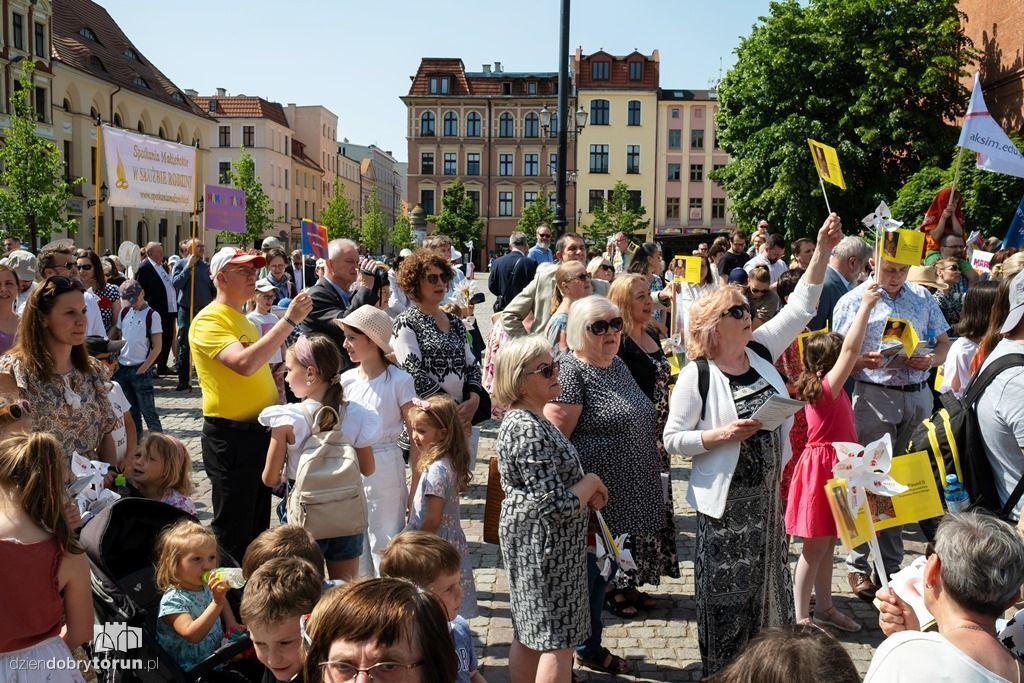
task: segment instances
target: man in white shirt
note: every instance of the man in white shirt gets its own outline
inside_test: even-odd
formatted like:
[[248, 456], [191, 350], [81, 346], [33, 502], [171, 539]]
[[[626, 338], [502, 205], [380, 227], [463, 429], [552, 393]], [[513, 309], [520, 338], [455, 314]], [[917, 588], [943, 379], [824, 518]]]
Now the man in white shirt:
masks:
[[[144, 252], [145, 258], [135, 272], [135, 278], [143, 288], [147, 302], [160, 316], [163, 330], [166, 330], [166, 340], [173, 340], [177, 314], [177, 293], [170, 275], [163, 267], [164, 251], [162, 245], [157, 242], [151, 242], [146, 245]], [[172, 374], [167, 365], [168, 356], [171, 350], [171, 343], [163, 344], [157, 362], [156, 374]]]
[[764, 251], [759, 253], [746, 262], [743, 267], [749, 276], [755, 266], [763, 264], [769, 267], [771, 283], [774, 286], [781, 274], [789, 269], [783, 258], [786, 246], [783, 236], [778, 234], [773, 234], [767, 237]]

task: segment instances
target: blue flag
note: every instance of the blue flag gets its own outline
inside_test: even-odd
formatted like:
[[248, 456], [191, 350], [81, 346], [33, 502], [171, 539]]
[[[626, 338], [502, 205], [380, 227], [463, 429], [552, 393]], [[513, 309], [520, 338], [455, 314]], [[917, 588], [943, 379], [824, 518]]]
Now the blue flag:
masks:
[[1005, 248], [1011, 247], [1020, 248], [1024, 245], [1024, 199], [1023, 197], [1016, 210], [1003, 243], [1002, 247]]

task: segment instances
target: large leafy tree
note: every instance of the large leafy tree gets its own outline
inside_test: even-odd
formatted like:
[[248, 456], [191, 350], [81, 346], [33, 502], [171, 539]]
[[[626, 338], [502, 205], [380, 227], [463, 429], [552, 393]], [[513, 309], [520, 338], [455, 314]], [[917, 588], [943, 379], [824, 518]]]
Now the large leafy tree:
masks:
[[53, 142], [37, 134], [39, 119], [29, 95], [34, 91], [32, 75], [34, 68], [32, 60], [25, 60], [18, 87], [10, 96], [10, 125], [3, 133], [3, 144], [0, 149], [0, 220], [6, 231], [28, 242], [34, 226], [35, 235], [45, 243], [53, 232], [63, 230], [73, 233], [77, 228], [77, 220], [66, 218], [66, 201], [71, 198], [70, 188], [84, 181], [80, 177], [66, 182], [64, 175], [65, 166], [61, 153]]
[[376, 187], [368, 195], [366, 210], [362, 218], [360, 240], [362, 246], [371, 254], [380, 254], [387, 236], [388, 229], [385, 223]]
[[634, 203], [629, 193], [627, 184], [617, 180], [612, 190], [610, 197], [593, 210], [594, 219], [591, 224], [582, 228], [586, 239], [599, 248], [603, 248], [609, 236], [621, 231], [629, 235], [645, 232], [650, 222], [643, 206]]
[[464, 247], [469, 240], [478, 243], [482, 222], [473, 204], [472, 198], [467, 194], [461, 181], [457, 180], [444, 189], [442, 200], [442, 209], [440, 214], [428, 216], [427, 221], [435, 224], [438, 233], [447, 235], [457, 247]]
[[407, 248], [412, 249], [415, 245], [410, 222], [408, 216], [403, 212], [396, 216], [391, 238], [391, 243], [395, 250], [399, 250]]
[[255, 168], [255, 163], [251, 155], [243, 147], [237, 162], [232, 164], [229, 176], [231, 184], [245, 193], [246, 230], [244, 233], [222, 232], [219, 237], [221, 241], [240, 245], [244, 247], [250, 246], [272, 228], [275, 220], [270, 198], [263, 189]]
[[536, 239], [536, 230], [542, 224], [550, 224], [554, 221], [555, 215], [549, 200], [549, 195], [546, 187], [541, 187], [536, 199], [524, 208], [515, 230], [525, 233], [528, 239], [532, 244]]
[[721, 106], [718, 116], [719, 144], [733, 160], [711, 176], [726, 188], [739, 221], [748, 225], [763, 217], [793, 236], [811, 235], [824, 216], [825, 206], [806, 140], [811, 137], [837, 148], [848, 191], [827, 185], [831, 207], [849, 222], [870, 212], [882, 198], [891, 201], [899, 187], [919, 168], [949, 159], [957, 134], [949, 122], [964, 111], [969, 95], [959, 80], [975, 53], [962, 31], [956, 0], [785, 0], [771, 3], [769, 12], [739, 44], [736, 65], [728, 72], [717, 91]]
[[329, 240], [344, 238], [358, 240], [360, 236], [356, 215], [344, 193], [344, 186], [339, 177], [335, 177], [333, 185], [333, 194], [329, 201], [324, 208], [319, 222], [327, 228]]

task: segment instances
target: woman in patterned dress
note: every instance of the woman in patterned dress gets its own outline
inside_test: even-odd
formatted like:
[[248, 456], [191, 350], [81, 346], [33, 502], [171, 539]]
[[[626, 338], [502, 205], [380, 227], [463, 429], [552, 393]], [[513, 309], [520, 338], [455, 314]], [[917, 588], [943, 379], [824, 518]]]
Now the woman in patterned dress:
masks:
[[[664, 525], [664, 499], [657, 448], [657, 416], [654, 404], [642, 392], [618, 353], [624, 323], [618, 308], [605, 297], [591, 296], [576, 302], [569, 315], [566, 340], [572, 352], [559, 358], [561, 394], [545, 407], [545, 416], [569, 438], [579, 453], [583, 467], [599, 476], [609, 489], [609, 502], [602, 513], [614, 538], [628, 533], [628, 546], [639, 570], [622, 580], [621, 587], [658, 582], [663, 564], [658, 546], [653, 540]], [[624, 665], [601, 645], [600, 620], [593, 614], [592, 637], [577, 649], [577, 658], [584, 666], [621, 673]], [[605, 599], [605, 582], [596, 571], [588, 571], [588, 585], [592, 593], [592, 605]], [[613, 594], [622, 599], [605, 606], [623, 606], [627, 599], [618, 594]], [[592, 553], [588, 557], [588, 570], [596, 566], [596, 557]]]
[[[722, 287], [705, 296], [691, 307], [687, 343], [689, 363], [681, 372], [670, 400], [670, 411], [664, 435], [667, 452], [693, 458], [686, 500], [698, 511], [694, 569], [699, 644], [705, 677], [722, 669], [761, 629], [794, 621], [794, 606], [779, 488], [782, 471], [792, 454], [789, 439], [792, 417], [771, 432], [749, 417], [774, 395], [788, 396], [784, 379], [760, 351], [775, 361], [814, 316], [829, 255], [842, 236], [840, 219], [833, 213], [821, 228], [808, 270], [779, 313], [753, 332], [749, 304], [738, 287]], [[708, 373], [708, 387], [705, 397], [697, 391], [701, 367]], [[761, 348], [756, 350], [747, 346], [753, 342]]]
[[[413, 304], [395, 319], [393, 346], [397, 363], [413, 377], [417, 396], [424, 399], [439, 393], [445, 393], [457, 403], [461, 421], [468, 435], [483, 392], [480, 367], [470, 348], [465, 328], [459, 316], [441, 310], [440, 306], [447, 293], [448, 284], [453, 276], [453, 270], [445, 259], [433, 250], [422, 249], [403, 260], [397, 275], [397, 282]], [[414, 473], [410, 490], [415, 491], [418, 481], [415, 453], [410, 453], [410, 464]], [[407, 433], [403, 433], [398, 444], [404, 450], [411, 449]]]
[[558, 365], [553, 362], [550, 344], [538, 334], [509, 341], [497, 356], [494, 398], [510, 408], [499, 429], [496, 445], [502, 484], [506, 497], [502, 505], [499, 531], [504, 562], [508, 572], [510, 600], [515, 636], [508, 661], [513, 681], [566, 681], [572, 668], [572, 649], [590, 634], [586, 584], [586, 535], [588, 508], [599, 509], [607, 502], [607, 490], [597, 475], [583, 473], [575, 448], [559, 430], [542, 416], [545, 404], [559, 395]]
[[115, 323], [119, 318], [121, 307], [121, 301], [118, 287], [107, 281], [100, 258], [94, 251], [82, 249], [77, 252], [77, 263], [79, 278], [85, 287], [97, 296], [104, 329], [109, 333], [116, 327]]
[[[618, 355], [626, 365], [630, 373], [644, 394], [654, 405], [657, 416], [655, 446], [659, 455], [660, 474], [664, 492], [664, 518], [662, 527], [654, 536], [643, 540], [654, 547], [645, 556], [656, 558], [658, 575], [674, 578], [680, 577], [676, 540], [671, 483], [671, 463], [662, 441], [662, 434], [668, 415], [668, 388], [670, 369], [668, 361], [661, 347], [660, 336], [651, 323], [653, 304], [649, 288], [642, 276], [633, 273], [618, 277], [609, 290], [609, 300], [618, 306], [624, 323]], [[635, 609], [648, 609], [655, 606], [655, 601], [637, 590], [637, 573], [630, 571], [619, 576], [626, 587], [625, 600]], [[658, 584], [660, 578], [656, 576], [649, 583]]]

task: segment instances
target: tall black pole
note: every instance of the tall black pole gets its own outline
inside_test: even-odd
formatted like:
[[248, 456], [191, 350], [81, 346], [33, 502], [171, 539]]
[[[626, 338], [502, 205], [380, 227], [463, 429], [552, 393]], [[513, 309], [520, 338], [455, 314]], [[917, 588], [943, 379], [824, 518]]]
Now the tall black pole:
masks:
[[568, 68], [570, 0], [561, 0], [558, 87], [557, 120], [558, 130], [556, 168], [556, 215], [552, 226], [553, 232], [556, 238], [565, 232], [567, 224], [566, 213], [566, 187], [567, 151], [569, 116], [568, 106], [569, 76]]

